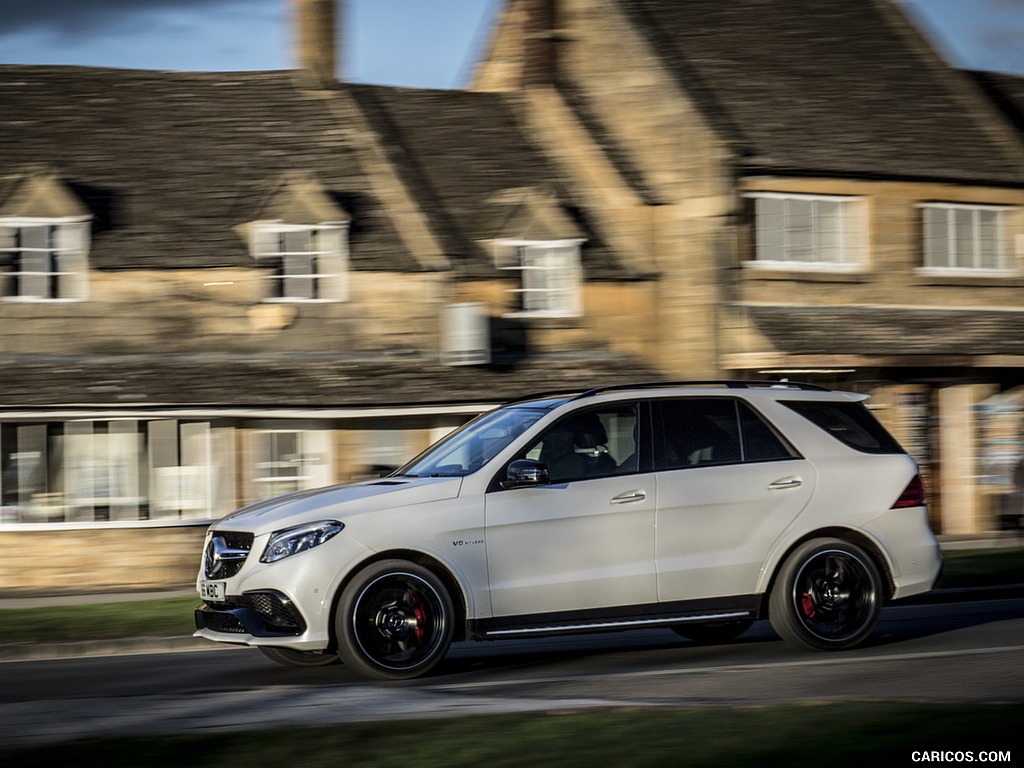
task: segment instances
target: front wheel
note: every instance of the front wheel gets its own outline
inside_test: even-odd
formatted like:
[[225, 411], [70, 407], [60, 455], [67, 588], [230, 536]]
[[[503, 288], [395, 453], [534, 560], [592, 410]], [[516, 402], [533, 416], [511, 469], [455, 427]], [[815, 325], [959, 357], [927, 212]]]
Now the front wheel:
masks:
[[346, 665], [365, 676], [394, 680], [413, 678], [426, 673], [442, 659], [451, 644], [454, 630], [454, 607], [447, 590], [439, 578], [426, 568], [406, 561], [390, 560], [370, 565], [358, 574], [343, 590], [336, 615], [338, 654]]
[[840, 650], [854, 647], [864, 641], [874, 629], [879, 617], [884, 596], [881, 576], [871, 557], [860, 547], [838, 539], [815, 539], [807, 542], [798, 547], [783, 564], [769, 599], [769, 615], [773, 628], [785, 641], [816, 650]]

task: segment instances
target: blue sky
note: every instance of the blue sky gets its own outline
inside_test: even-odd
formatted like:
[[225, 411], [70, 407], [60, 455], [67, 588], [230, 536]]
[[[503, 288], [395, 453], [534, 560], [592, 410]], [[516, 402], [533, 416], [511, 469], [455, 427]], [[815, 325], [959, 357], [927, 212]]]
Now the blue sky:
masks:
[[[0, 63], [43, 64], [71, 64], [149, 69], [224, 71], [278, 69], [294, 66], [288, 0], [0, 0]], [[502, 0], [344, 0], [346, 33], [341, 48], [347, 81], [443, 88], [464, 86]], [[1024, 0], [897, 0], [921, 21], [927, 32], [957, 66], [1024, 74]]]

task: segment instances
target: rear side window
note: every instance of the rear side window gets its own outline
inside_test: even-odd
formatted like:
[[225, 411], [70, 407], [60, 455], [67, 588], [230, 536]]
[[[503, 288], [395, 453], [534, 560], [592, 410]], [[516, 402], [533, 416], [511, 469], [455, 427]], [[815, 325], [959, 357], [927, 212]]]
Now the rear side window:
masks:
[[903, 449], [861, 402], [782, 401], [782, 403], [846, 445], [861, 452], [873, 454], [886, 454], [905, 453]]
[[790, 459], [795, 454], [754, 411], [744, 403], [730, 398], [693, 398], [658, 401], [653, 402], [657, 451], [656, 467], [660, 470], [701, 466]]

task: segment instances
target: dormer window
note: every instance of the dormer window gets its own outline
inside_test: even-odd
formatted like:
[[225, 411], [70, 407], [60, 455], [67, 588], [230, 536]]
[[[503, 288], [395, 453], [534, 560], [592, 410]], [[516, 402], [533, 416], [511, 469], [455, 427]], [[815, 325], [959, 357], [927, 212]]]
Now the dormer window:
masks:
[[0, 220], [0, 295], [5, 300], [37, 301], [86, 300], [88, 287], [88, 256], [90, 225], [89, 220], [81, 217], [66, 218], [3, 217]]
[[556, 241], [501, 240], [496, 243], [496, 267], [516, 277], [516, 287], [510, 288], [512, 310], [509, 315], [528, 317], [571, 317], [580, 315], [582, 310], [580, 251], [581, 239]]
[[257, 261], [270, 267], [267, 279], [266, 300], [291, 302], [314, 301], [343, 301], [347, 299], [347, 223], [324, 223], [313, 225], [299, 225], [274, 222], [253, 223], [252, 239], [253, 255]]

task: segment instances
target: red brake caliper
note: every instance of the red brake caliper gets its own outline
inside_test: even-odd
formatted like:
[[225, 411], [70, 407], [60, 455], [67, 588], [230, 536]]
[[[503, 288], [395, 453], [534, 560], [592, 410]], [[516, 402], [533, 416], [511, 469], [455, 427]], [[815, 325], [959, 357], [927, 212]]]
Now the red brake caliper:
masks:
[[417, 644], [422, 644], [424, 638], [426, 633], [426, 627], [427, 613], [424, 609], [423, 602], [419, 599], [417, 594], [413, 593], [412, 596], [414, 601], [413, 608], [413, 612], [416, 619], [416, 627], [414, 631]]
[[812, 597], [808, 592], [803, 592], [801, 599], [801, 607], [804, 614], [809, 618], [813, 619], [816, 614], [816, 609], [814, 601]]

